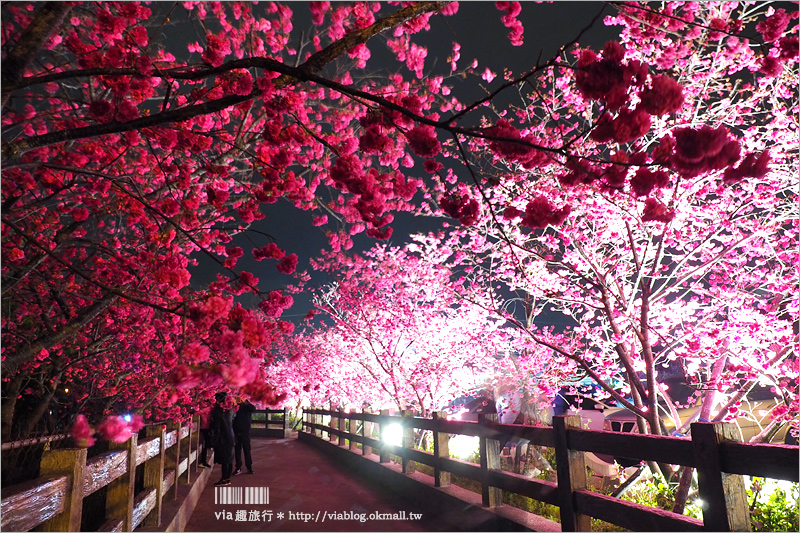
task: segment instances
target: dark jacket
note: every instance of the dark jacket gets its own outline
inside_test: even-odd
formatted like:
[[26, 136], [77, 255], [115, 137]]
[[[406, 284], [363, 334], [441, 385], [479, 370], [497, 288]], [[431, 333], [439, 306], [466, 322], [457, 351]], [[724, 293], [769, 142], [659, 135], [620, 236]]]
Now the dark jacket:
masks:
[[218, 436], [215, 440], [214, 447], [215, 464], [226, 464], [232, 462], [233, 458], [233, 450], [235, 438], [232, 426], [232, 414], [229, 410], [224, 410], [219, 404], [215, 404], [211, 412], [210, 430], [217, 432]]
[[244, 433], [249, 432], [251, 428], [252, 414], [256, 410], [255, 406], [246, 400], [246, 401], [240, 404], [233, 421], [233, 431], [236, 433]]

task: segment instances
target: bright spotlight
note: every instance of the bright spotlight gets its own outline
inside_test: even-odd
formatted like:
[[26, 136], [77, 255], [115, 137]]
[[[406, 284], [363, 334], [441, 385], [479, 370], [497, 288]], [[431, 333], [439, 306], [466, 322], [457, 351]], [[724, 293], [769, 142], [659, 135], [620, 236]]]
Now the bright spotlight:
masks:
[[391, 424], [386, 427], [382, 433], [381, 437], [384, 442], [391, 445], [398, 446], [402, 446], [403, 438], [403, 429], [402, 425], [398, 424]]
[[479, 437], [463, 435], [454, 435], [449, 441], [449, 450], [451, 454], [460, 459], [468, 459], [478, 452], [479, 446]]
[[695, 499], [693, 503], [694, 503], [694, 505], [701, 509], [703, 509], [706, 507], [706, 503], [703, 500], [699, 499]]
[[130, 422], [132, 417], [131, 416], [130, 414], [125, 414], [124, 413], [123, 418], [126, 422]]

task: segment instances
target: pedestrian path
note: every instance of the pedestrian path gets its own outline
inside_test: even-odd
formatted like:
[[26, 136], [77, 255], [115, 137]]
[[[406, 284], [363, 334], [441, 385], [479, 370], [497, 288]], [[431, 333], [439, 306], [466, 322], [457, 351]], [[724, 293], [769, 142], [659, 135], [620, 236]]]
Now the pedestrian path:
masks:
[[184, 531], [435, 531], [452, 530], [452, 525], [443, 522], [429, 512], [423, 512], [414, 503], [401, 500], [393, 493], [363, 478], [351, 476], [330, 457], [310, 446], [295, 439], [252, 438], [253, 474], [241, 474], [233, 477], [231, 487], [214, 487], [213, 483], [220, 479], [220, 465], [215, 465], [209, 482], [199, 500], [196, 508]]

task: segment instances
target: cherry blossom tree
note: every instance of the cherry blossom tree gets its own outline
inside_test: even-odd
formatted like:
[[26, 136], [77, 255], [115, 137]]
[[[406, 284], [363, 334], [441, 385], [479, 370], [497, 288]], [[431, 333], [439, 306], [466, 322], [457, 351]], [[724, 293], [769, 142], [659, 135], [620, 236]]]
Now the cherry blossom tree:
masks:
[[[274, 402], [275, 396], [260, 377], [268, 358], [264, 348], [292, 329], [278, 318], [289, 300], [278, 290], [262, 290], [255, 274], [235, 268], [245, 251], [229, 241], [265, 215], [260, 208], [284, 198], [300, 209], [318, 208], [379, 238], [390, 235], [391, 210], [403, 209], [418, 185], [400, 171], [400, 163], [411, 165], [403, 135], [383, 144], [379, 124], [369, 130], [361, 156], [355, 156], [366, 118], [378, 106], [356, 96], [366, 90], [382, 103], [415, 116], [453, 99], [438, 100], [442, 77], [413, 86], [401, 74], [376, 80], [365, 75], [369, 39], [392, 29], [385, 41], [416, 79], [421, 77], [425, 50], [411, 42], [414, 34], [426, 30], [432, 13], [455, 14], [456, 6], [433, 2], [398, 7], [364, 3], [333, 6], [326, 2], [312, 4], [312, 28], [297, 46], [290, 44], [293, 16], [289, 6], [186, 2], [175, 6], [108, 3], [8, 4], [3, 7], [3, 267], [3, 429], [25, 433], [35, 421], [14, 416], [18, 403], [37, 403], [33, 411], [44, 415], [65, 389], [71, 389], [70, 408], [98, 398], [98, 410], [156, 408], [155, 417], [196, 404], [189, 392], [199, 386], [206, 400], [214, 387], [253, 387], [252, 393]], [[253, 259], [270, 262], [283, 275], [296, 271], [297, 255], [264, 241], [252, 249]], [[210, 257], [227, 273], [207, 288], [192, 290], [190, 269], [198, 252]], [[201, 31], [197, 41], [180, 45], [162, 36], [176, 22]], [[366, 172], [374, 151], [369, 142], [379, 143], [386, 173]], [[261, 302], [258, 310], [236, 308], [231, 297], [253, 293]], [[349, 241], [349, 232], [330, 231], [335, 246]], [[138, 378], [149, 386], [135, 387]], [[330, 77], [318, 77], [328, 67]]]
[[[219, 387], [255, 387], [251, 392], [274, 401], [277, 395], [263, 380], [270, 347], [292, 329], [279, 318], [291, 298], [277, 287], [262, 288], [256, 275], [236, 267], [246, 250], [230, 241], [264, 216], [263, 207], [284, 198], [300, 209], [321, 211], [313, 224], [328, 225], [331, 251], [348, 250], [354, 234], [389, 239], [394, 212], [450, 216], [461, 224], [442, 241], [475, 262], [471, 275], [485, 287], [500, 281], [527, 294], [531, 319], [547, 309], [562, 310], [579, 322], [566, 334], [540, 330], [507, 308], [502, 316], [603, 384], [613, 375], [625, 376], [630, 390], [605, 389], [643, 417], [642, 431], [660, 432], [653, 406], [659, 394], [657, 365], [670, 357], [732, 400], [724, 418], [749, 384], [772, 374], [795, 379], [797, 359], [789, 329], [797, 314], [791, 245], [796, 231], [787, 176], [796, 159], [797, 14], [749, 3], [610, 4], [623, 34], [599, 53], [578, 46], [584, 28], [555, 55], [518, 74], [482, 72], [489, 94], [466, 106], [452, 97], [449, 77], [473, 72], [477, 66], [460, 67], [457, 43], [438, 71], [425, 62], [427, 50], [416, 41], [436, 17], [457, 15], [456, 3], [422, 2], [408, 5], [311, 3], [312, 27], [295, 46], [292, 9], [286, 5], [188, 2], [158, 10], [134, 2], [89, 4], [5, 4], [3, 24], [3, 101], [2, 194], [4, 429], [14, 426], [14, 408], [21, 397], [49, 402], [72, 375], [93, 376], [93, 364], [102, 366], [103, 389], [90, 393], [110, 406], [118, 400], [141, 409], [141, 398], [128, 400], [123, 373], [151, 367], [157, 409], [178, 409]], [[299, 258], [251, 231], [253, 259], [272, 262], [279, 273], [293, 274]], [[226, 273], [208, 287], [191, 289], [190, 266], [198, 252], [217, 261]], [[390, 75], [371, 76], [369, 48], [382, 40], [401, 66]], [[519, 2], [497, 2], [512, 44], [522, 43]], [[161, 39], [162, 30], [180, 19], [199, 31], [197, 40], [179, 45]], [[785, 411], [775, 413], [776, 424], [797, 412], [796, 394], [778, 380]], [[261, 302], [257, 310], [238, 307], [232, 298], [249, 294]], [[521, 104], [500, 107], [499, 95], [518, 94]], [[710, 386], [703, 405], [715, 409]], [[473, 299], [494, 311], [498, 306], [477, 297]]]
[[507, 373], [509, 351], [513, 349], [513, 328], [502, 328], [505, 321], [486, 312], [492, 294], [463, 294], [456, 275], [442, 264], [452, 252], [427, 248], [423, 238], [403, 248], [377, 245], [363, 254], [326, 253], [317, 266], [336, 276], [336, 281], [315, 293], [315, 301], [323, 319], [322, 324], [293, 339], [294, 346], [287, 351], [293, 355], [278, 372], [297, 389], [295, 393], [318, 405], [325, 401], [359, 407], [365, 404], [377, 408], [412, 409], [425, 416], [467, 391], [492, 385], [493, 377]]
[[[705, 3], [619, 6], [619, 13], [605, 22], [623, 26], [619, 42], [609, 42], [600, 54], [586, 49], [576, 51], [577, 61], [553, 65], [531, 78], [516, 117], [501, 109], [488, 131], [508, 140], [458, 143], [455, 157], [473, 156], [468, 162], [473, 184], [461, 183], [439, 206], [462, 224], [441, 245], [470, 250], [477, 284], [502, 282], [522, 296], [498, 312], [602, 388], [601, 397], [611, 397], [639, 416], [639, 432], [664, 434], [660, 404], [683, 435], [695, 420], [733, 420], [746, 414], [747, 395], [755, 388], [767, 388], [777, 400], [755, 440], [768, 440], [780, 427], [790, 423], [797, 432], [798, 337], [797, 88], [797, 14], [753, 4]], [[675, 395], [664, 379], [670, 369], [696, 390], [688, 399]], [[551, 317], [553, 312], [567, 315], [569, 326], [558, 332], [537, 326], [537, 318]], [[691, 478], [691, 470], [684, 470], [676, 510], [681, 510]], [[691, 419], [680, 419], [678, 407], [699, 405]]]

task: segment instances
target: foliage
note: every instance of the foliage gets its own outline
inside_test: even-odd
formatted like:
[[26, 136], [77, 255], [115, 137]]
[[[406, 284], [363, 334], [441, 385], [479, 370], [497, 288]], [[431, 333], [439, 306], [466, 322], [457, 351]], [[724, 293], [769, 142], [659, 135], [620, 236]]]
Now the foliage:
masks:
[[800, 490], [795, 482], [789, 490], [773, 485], [773, 491], [763, 491], [765, 480], [760, 478], [751, 478], [751, 483], [747, 490], [748, 498], [751, 503], [751, 522], [753, 531], [798, 531], [798, 521], [800, 502]]

